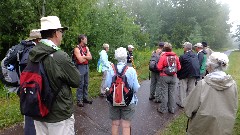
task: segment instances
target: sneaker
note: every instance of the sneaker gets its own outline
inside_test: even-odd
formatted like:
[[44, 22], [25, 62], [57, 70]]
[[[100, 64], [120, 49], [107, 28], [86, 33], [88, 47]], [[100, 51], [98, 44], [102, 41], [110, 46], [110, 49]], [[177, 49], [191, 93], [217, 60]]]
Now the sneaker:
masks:
[[92, 104], [93, 101], [87, 99], [83, 99], [83, 103]]
[[160, 100], [154, 99], [153, 102], [158, 103], [160, 103]]
[[149, 100], [151, 100], [155, 99], [155, 97], [149, 97]]
[[77, 102], [77, 106], [82, 107], [84, 107], [84, 104], [82, 100], [81, 100]]

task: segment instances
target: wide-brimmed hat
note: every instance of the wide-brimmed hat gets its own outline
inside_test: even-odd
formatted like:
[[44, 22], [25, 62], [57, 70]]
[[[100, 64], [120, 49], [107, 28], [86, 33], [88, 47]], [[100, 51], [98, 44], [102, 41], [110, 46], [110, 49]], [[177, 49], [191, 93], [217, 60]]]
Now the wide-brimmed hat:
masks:
[[62, 27], [62, 26], [58, 17], [56, 16], [46, 16], [48, 17], [43, 17], [40, 19], [41, 23], [41, 27], [40, 31], [47, 30], [55, 29], [59, 29], [68, 30], [68, 27]]
[[33, 40], [36, 39], [40, 39], [41, 38], [41, 34], [39, 30], [35, 29], [33, 29], [32, 31], [31, 29], [29, 36], [26, 40], [27, 41]]

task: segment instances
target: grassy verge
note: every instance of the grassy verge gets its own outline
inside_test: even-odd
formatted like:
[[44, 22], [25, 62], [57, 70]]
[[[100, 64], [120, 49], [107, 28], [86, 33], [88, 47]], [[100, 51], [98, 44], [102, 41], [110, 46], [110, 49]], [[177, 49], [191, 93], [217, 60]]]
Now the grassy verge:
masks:
[[[23, 121], [23, 117], [20, 112], [19, 107], [19, 100], [18, 96], [14, 93], [11, 93], [9, 98], [6, 97], [7, 91], [4, 89], [2, 84], [0, 84], [0, 105], [1, 103], [0, 112], [0, 130], [4, 128], [8, 127], [16, 123], [22, 122]], [[146, 49], [137, 50], [137, 48], [134, 52], [134, 59], [135, 59], [134, 63], [136, 67], [138, 75], [139, 75], [139, 81], [142, 80], [146, 80], [148, 77], [148, 72], [149, 72], [148, 68], [148, 64], [152, 50], [148, 48], [144, 48]], [[92, 70], [90, 71], [89, 90], [89, 95], [94, 98], [97, 97], [100, 92], [101, 79], [102, 77], [101, 73], [96, 72], [96, 70]], [[73, 89], [74, 97], [76, 100], [76, 89]]]
[[[167, 126], [165, 130], [161, 131], [160, 131], [156, 134], [167, 135], [183, 135], [187, 134], [185, 132], [187, 119], [183, 113], [181, 115], [174, 120]], [[239, 90], [240, 86], [240, 69], [238, 65], [239, 64], [240, 52], [240, 51], [236, 51], [231, 54], [229, 58], [230, 60], [229, 67], [227, 73], [231, 75], [233, 75], [232, 76], [236, 82], [238, 86], [238, 91], [240, 92]], [[240, 133], [240, 114], [238, 109], [238, 112], [234, 129], [233, 135], [239, 135]], [[240, 100], [240, 93], [239, 95], [238, 94]]]

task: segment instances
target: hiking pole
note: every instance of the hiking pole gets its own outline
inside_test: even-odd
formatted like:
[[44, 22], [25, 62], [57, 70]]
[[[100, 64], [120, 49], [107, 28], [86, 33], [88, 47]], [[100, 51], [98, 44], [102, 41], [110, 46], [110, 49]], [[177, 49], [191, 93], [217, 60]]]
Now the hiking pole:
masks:
[[187, 121], [186, 134], [187, 134], [189, 122], [190, 121], [189, 117]]
[[137, 70], [136, 67], [134, 63], [133, 57], [131, 57], [131, 62], [132, 66], [136, 71], [137, 77], [139, 81]]

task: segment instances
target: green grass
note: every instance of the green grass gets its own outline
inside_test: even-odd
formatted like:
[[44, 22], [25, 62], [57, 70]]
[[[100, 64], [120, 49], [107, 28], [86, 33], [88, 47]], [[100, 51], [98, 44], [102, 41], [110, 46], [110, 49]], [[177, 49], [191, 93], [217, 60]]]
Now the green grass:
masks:
[[[167, 126], [163, 131], [160, 131], [156, 134], [167, 135], [185, 135], [186, 133], [185, 131], [186, 127], [187, 119], [184, 113], [183, 113], [180, 115]], [[229, 58], [230, 60], [229, 67], [227, 71], [228, 74], [232, 75], [232, 76], [236, 82], [238, 86], [238, 93], [240, 92], [239, 90], [240, 86], [240, 67], [238, 66], [239, 62], [240, 55], [240, 51], [236, 51], [231, 54]], [[233, 133], [233, 135], [239, 135], [240, 133], [240, 115], [239, 110], [240, 108], [238, 107], [239, 108], [238, 111], [237, 116]], [[238, 95], [240, 100], [240, 93], [239, 95]], [[239, 105], [240, 107], [240, 104]]]

